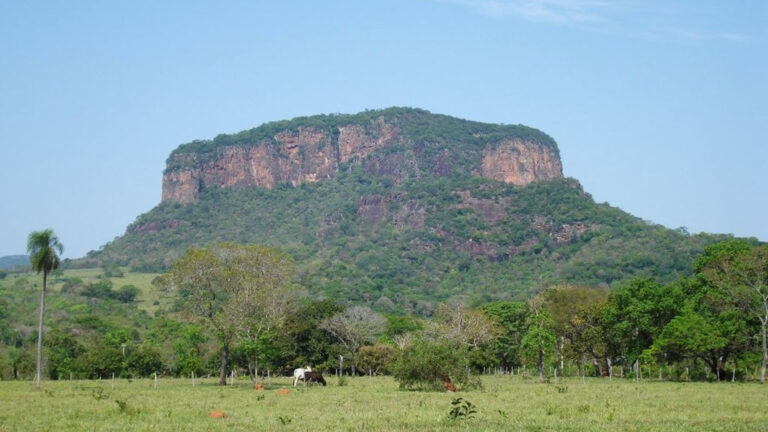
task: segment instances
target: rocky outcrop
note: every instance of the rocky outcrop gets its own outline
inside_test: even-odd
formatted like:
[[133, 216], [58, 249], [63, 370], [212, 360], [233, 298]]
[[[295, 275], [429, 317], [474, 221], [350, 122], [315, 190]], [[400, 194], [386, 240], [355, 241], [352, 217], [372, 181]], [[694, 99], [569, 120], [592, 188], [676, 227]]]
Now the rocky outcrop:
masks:
[[554, 150], [539, 144], [515, 139], [504, 141], [497, 145], [486, 148], [483, 156], [481, 176], [518, 185], [525, 185], [536, 180], [556, 178], [562, 177], [562, 165], [559, 157]]
[[[404, 123], [401, 117], [389, 117], [381, 115], [365, 121], [345, 122], [342, 116], [338, 122], [293, 126], [287, 121], [282, 129], [267, 129], [267, 125], [250, 131], [247, 139], [242, 138], [243, 133], [208, 142], [195, 142], [185, 146], [205, 144], [209, 146], [196, 151], [194, 147], [183, 146], [172, 153], [163, 177], [162, 200], [179, 202], [185, 204], [196, 200], [202, 190], [207, 187], [256, 187], [271, 188], [281, 184], [299, 185], [334, 178], [341, 167], [350, 164], [360, 164], [366, 174], [392, 178], [396, 184], [404, 179], [419, 178], [422, 172], [440, 176], [450, 175], [458, 170], [517, 185], [524, 185], [537, 180], [562, 177], [562, 168], [556, 146], [531, 139], [512, 137], [499, 139], [496, 135], [479, 148], [476, 139], [458, 151], [454, 151], [452, 141], [456, 135], [440, 136], [440, 131], [428, 130], [431, 135], [424, 137], [420, 123]], [[464, 121], [417, 111], [420, 121], [431, 116], [458, 122]], [[422, 135], [408, 134], [413, 130], [419, 131]], [[506, 126], [486, 125], [490, 127], [501, 128]]]

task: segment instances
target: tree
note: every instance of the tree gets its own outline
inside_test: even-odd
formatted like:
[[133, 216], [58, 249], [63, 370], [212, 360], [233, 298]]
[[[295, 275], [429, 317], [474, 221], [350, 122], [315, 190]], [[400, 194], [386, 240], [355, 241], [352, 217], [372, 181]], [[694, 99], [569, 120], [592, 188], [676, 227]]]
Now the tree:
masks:
[[527, 330], [526, 320], [530, 312], [527, 304], [522, 302], [503, 301], [486, 304], [482, 309], [485, 314], [495, 321], [501, 329], [500, 333], [494, 345], [493, 350], [500, 363], [503, 368], [511, 368], [522, 364], [520, 349], [520, 344], [523, 336]]
[[651, 278], [638, 277], [619, 287], [610, 293], [606, 304], [603, 310], [602, 318], [610, 349], [615, 356], [624, 358], [630, 364], [635, 362], [644, 350], [650, 347], [657, 336], [668, 322], [678, 315], [685, 299], [681, 289], [678, 285], [665, 286]]
[[378, 343], [377, 344], [368, 346], [361, 347], [358, 353], [357, 362], [361, 369], [373, 374], [378, 374], [380, 370], [387, 372], [395, 356], [395, 350], [394, 346]]
[[439, 337], [455, 348], [469, 350], [476, 349], [494, 340], [500, 329], [497, 327], [496, 323], [481, 311], [468, 308], [462, 305], [440, 304], [436, 310], [433, 318], [437, 326], [436, 330]]
[[698, 358], [706, 363], [716, 374], [720, 367], [722, 349], [727, 345], [727, 340], [718, 331], [717, 327], [711, 324], [702, 316], [692, 311], [687, 311], [672, 319], [664, 328], [651, 347], [644, 353], [651, 356], [668, 360], [677, 360], [689, 357]]
[[40, 388], [42, 376], [42, 356], [44, 324], [45, 302], [45, 296], [47, 285], [47, 278], [49, 273], [58, 268], [60, 261], [58, 254], [63, 253], [63, 247], [58, 238], [50, 228], [42, 231], [36, 231], [29, 234], [27, 249], [30, 259], [30, 267], [38, 273], [43, 273], [43, 282], [41, 290], [38, 333], [35, 382], [36, 388]]
[[355, 357], [360, 347], [365, 344], [375, 342], [377, 336], [383, 333], [386, 328], [386, 320], [380, 315], [372, 311], [370, 308], [362, 306], [352, 306], [347, 308], [342, 312], [337, 314], [332, 317], [325, 320], [321, 323], [320, 327], [334, 336], [344, 347], [351, 354], [352, 366], [352, 375], [356, 374]]
[[343, 311], [343, 307], [330, 300], [324, 300], [303, 304], [298, 304], [288, 313], [281, 331], [277, 339], [277, 351], [279, 355], [278, 364], [287, 365], [290, 369], [307, 366], [314, 367], [331, 364], [335, 361], [337, 347], [334, 336], [320, 328], [320, 323]]
[[564, 354], [568, 351], [576, 355], [580, 368], [583, 357], [587, 354], [592, 357], [592, 362], [597, 374], [601, 376], [602, 370], [601, 361], [605, 356], [607, 350], [602, 348], [603, 342], [597, 339], [604, 335], [598, 322], [608, 295], [607, 289], [570, 285], [559, 285], [550, 288], [540, 294], [542, 308], [551, 319], [552, 329], [556, 337], [556, 344], [557, 356], [562, 370]]
[[273, 310], [267, 309], [273, 295], [288, 288], [293, 272], [293, 262], [289, 256], [273, 248], [255, 245], [243, 245], [231, 243], [222, 243], [206, 249], [192, 248], [185, 253], [158, 282], [168, 291], [178, 293], [178, 308], [185, 317], [208, 327], [221, 346], [220, 384], [225, 386], [230, 350], [237, 336], [258, 333], [257, 323], [263, 320], [274, 322]]
[[400, 389], [416, 388], [437, 390], [442, 388], [444, 382], [463, 384], [468, 384], [467, 376], [464, 372], [466, 365], [465, 361], [459, 353], [452, 347], [440, 342], [428, 339], [420, 339], [410, 344], [404, 348], [393, 365], [393, 376], [399, 383]]
[[695, 268], [700, 276], [707, 282], [715, 286], [729, 295], [736, 308], [753, 316], [759, 321], [760, 325], [762, 360], [760, 379], [761, 383], [765, 383], [768, 360], [767, 330], [768, 324], [768, 246], [754, 247], [745, 240], [733, 240], [708, 247], [695, 263]]

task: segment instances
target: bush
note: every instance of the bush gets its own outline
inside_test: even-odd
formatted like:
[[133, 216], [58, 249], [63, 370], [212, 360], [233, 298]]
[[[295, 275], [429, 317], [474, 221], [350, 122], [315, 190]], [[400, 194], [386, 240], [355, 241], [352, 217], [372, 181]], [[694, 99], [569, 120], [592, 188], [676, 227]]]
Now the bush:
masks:
[[128, 371], [132, 376], [141, 377], [145, 377], [149, 376], [153, 373], [162, 371], [164, 366], [159, 352], [153, 347], [141, 345], [131, 352], [127, 359], [127, 367]]
[[364, 346], [360, 348], [355, 360], [356, 366], [361, 370], [365, 372], [372, 372], [373, 374], [384, 373], [388, 372], [395, 355], [395, 349], [393, 346], [382, 344], [377, 344], [372, 346]]
[[448, 346], [434, 341], [420, 340], [411, 344], [402, 351], [398, 359], [393, 365], [393, 376], [399, 383], [401, 389], [414, 389], [439, 390], [443, 388], [442, 383], [447, 379], [454, 383], [467, 384], [466, 364], [460, 351]]
[[134, 301], [140, 291], [136, 286], [132, 285], [125, 285], [121, 287], [116, 291], [112, 294], [113, 298], [123, 303], [130, 303]]

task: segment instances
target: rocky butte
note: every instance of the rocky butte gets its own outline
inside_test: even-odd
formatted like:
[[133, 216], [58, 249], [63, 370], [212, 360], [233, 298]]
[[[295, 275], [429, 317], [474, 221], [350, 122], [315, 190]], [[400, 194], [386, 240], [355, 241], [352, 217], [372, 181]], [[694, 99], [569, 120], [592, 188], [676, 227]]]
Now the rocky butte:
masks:
[[526, 126], [481, 123], [410, 108], [390, 108], [352, 114], [318, 115], [268, 123], [246, 131], [183, 144], [169, 155], [163, 181], [163, 201], [128, 225], [125, 234], [73, 264], [86, 268], [112, 263], [140, 271], [163, 272], [189, 248], [223, 241], [275, 245], [295, 257], [298, 281], [312, 296], [382, 306], [429, 315], [431, 302], [449, 300], [482, 302], [524, 298], [541, 287], [559, 283], [612, 286], [637, 276], [652, 276], [668, 282], [690, 273], [694, 257], [722, 236], [701, 234], [692, 236], [649, 223], [606, 204], [597, 204], [575, 179], [564, 178], [556, 142], [545, 133]]
[[203, 189], [211, 186], [241, 188], [258, 187], [270, 189], [282, 184], [296, 185], [333, 179], [339, 171], [360, 168], [366, 174], [390, 178], [396, 184], [408, 179], [418, 179], [425, 175], [438, 177], [465, 174], [483, 177], [517, 185], [525, 185], [538, 180], [564, 177], [557, 146], [552, 138], [540, 131], [525, 126], [491, 124], [469, 121], [410, 108], [390, 108], [349, 115], [322, 115], [270, 123], [232, 135], [220, 135], [212, 140], [196, 141], [180, 146], [169, 156], [163, 176], [162, 200], [185, 204], [195, 201]]

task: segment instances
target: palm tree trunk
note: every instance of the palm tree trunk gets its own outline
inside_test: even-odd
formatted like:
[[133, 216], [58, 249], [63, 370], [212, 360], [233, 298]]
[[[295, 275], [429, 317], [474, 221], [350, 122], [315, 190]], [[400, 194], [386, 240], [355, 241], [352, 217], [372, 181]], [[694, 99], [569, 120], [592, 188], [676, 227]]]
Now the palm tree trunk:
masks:
[[37, 389], [40, 388], [42, 376], [42, 353], [43, 331], [44, 320], [45, 304], [45, 295], [47, 280], [47, 272], [43, 271], [43, 283], [41, 291], [40, 308], [39, 322], [37, 346], [36, 376], [35, 380]]
[[768, 349], [766, 333], [766, 326], [767, 322], [763, 320], [761, 328], [762, 348], [762, 358], [760, 380], [761, 383], [765, 383], [766, 375], [766, 368], [768, 361]]

